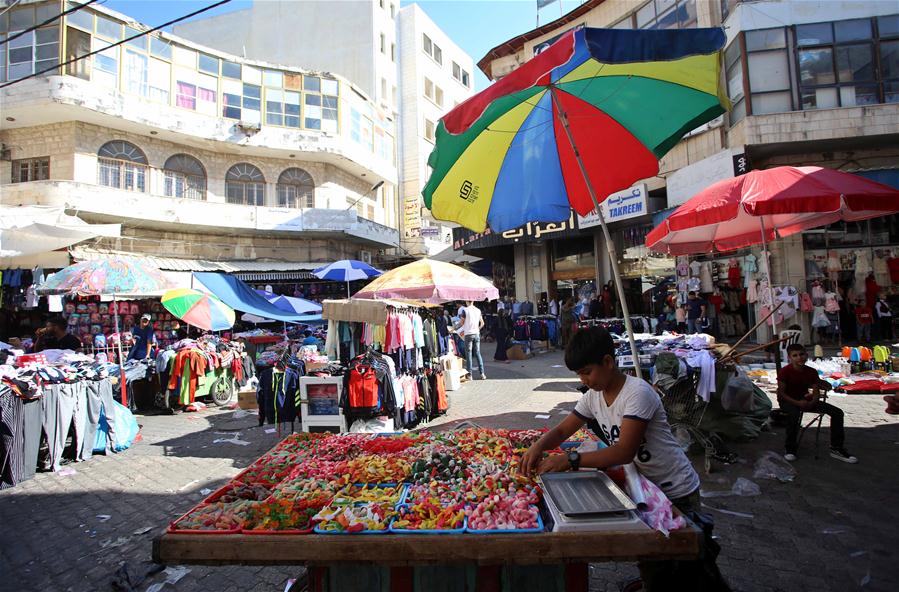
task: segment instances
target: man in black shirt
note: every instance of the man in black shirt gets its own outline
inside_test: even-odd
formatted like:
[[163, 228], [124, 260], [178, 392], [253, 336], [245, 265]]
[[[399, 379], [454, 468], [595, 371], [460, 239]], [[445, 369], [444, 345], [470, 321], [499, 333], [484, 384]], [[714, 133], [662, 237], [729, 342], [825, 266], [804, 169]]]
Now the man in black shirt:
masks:
[[706, 301], [698, 297], [695, 291], [691, 291], [688, 295], [688, 299], [686, 303], [688, 333], [692, 334], [701, 332], [706, 314]]
[[67, 321], [62, 317], [53, 317], [47, 321], [46, 326], [38, 331], [33, 351], [38, 352], [49, 349], [66, 349], [76, 351], [82, 350], [82, 343], [78, 337], [67, 332]]

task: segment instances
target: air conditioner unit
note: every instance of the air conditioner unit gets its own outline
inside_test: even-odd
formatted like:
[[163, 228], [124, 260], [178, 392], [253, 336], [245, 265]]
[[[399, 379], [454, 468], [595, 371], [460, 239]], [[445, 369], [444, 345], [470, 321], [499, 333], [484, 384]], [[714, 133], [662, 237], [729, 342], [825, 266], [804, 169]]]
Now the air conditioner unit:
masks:
[[261, 130], [261, 123], [257, 123], [242, 121], [240, 121], [234, 125], [242, 132], [247, 135], [251, 135], [257, 133]]
[[358, 260], [370, 265], [372, 259], [370, 251], [364, 250], [360, 250], [358, 254]]

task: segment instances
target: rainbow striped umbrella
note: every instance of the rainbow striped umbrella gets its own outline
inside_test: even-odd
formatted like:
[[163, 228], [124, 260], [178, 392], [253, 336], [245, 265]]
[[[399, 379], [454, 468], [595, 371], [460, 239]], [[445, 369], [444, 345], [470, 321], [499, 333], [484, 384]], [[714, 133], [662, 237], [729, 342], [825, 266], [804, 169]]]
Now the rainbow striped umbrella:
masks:
[[229, 307], [216, 297], [210, 294], [187, 288], [178, 288], [167, 291], [162, 297], [161, 302], [164, 308], [180, 319], [191, 325], [207, 330], [218, 331], [227, 329], [232, 327], [235, 321], [235, 311]]
[[457, 106], [440, 120], [436, 133], [436, 144], [428, 163], [434, 169], [423, 191], [424, 202], [436, 218], [455, 222], [480, 233], [488, 226], [495, 232], [503, 232], [530, 222], [557, 222], [568, 219], [572, 208], [584, 216], [611, 194], [658, 173], [658, 162], [685, 134], [724, 113], [728, 106], [720, 60], [726, 34], [719, 28], [676, 30], [625, 30], [582, 28], [566, 33], [549, 48], [491, 86]]

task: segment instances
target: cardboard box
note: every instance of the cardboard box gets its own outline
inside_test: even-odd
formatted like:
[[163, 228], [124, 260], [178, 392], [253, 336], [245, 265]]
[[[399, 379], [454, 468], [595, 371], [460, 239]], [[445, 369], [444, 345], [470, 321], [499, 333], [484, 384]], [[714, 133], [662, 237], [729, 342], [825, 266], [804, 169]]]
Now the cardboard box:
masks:
[[507, 349], [507, 355], [508, 359], [513, 360], [524, 360], [529, 358], [531, 356], [519, 345], [515, 345]]
[[444, 373], [445, 386], [447, 391], [453, 391], [461, 389], [461, 380], [466, 371], [460, 370], [450, 369], [452, 370], [445, 370]]
[[463, 358], [455, 356], [447, 355], [441, 357], [440, 360], [442, 364], [445, 371], [454, 370], [463, 370], [464, 366]]
[[307, 373], [308, 373], [328, 367], [328, 362], [307, 362], [305, 365], [305, 369]]
[[238, 392], [238, 407], [245, 410], [257, 410], [256, 394], [256, 390], [242, 390]]

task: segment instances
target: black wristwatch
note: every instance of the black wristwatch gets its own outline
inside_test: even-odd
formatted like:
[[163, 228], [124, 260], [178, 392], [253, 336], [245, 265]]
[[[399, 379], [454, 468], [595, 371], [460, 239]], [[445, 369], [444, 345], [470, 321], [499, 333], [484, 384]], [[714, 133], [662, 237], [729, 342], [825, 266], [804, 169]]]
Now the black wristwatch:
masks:
[[579, 470], [579, 466], [581, 458], [580, 454], [577, 450], [573, 450], [568, 452], [567, 456], [571, 471], [575, 471]]

